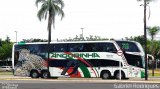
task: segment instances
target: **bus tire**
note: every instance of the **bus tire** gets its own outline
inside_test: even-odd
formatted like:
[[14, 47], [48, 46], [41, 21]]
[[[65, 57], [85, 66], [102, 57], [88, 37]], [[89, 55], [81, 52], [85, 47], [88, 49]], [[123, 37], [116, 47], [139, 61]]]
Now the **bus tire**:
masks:
[[45, 70], [41, 72], [41, 78], [48, 79], [46, 78], [50, 78], [50, 73], [46, 70]]
[[[114, 77], [114, 78], [119, 79], [120, 79], [120, 71], [118, 69], [116, 72], [115, 70]], [[122, 70], [121, 73], [121, 79], [125, 79], [125, 74]]]
[[101, 78], [104, 79], [110, 79], [111, 77], [111, 73], [108, 71], [102, 71], [101, 74]]
[[32, 70], [30, 73], [31, 78], [39, 78], [39, 74], [40, 75], [38, 71], [36, 70]]

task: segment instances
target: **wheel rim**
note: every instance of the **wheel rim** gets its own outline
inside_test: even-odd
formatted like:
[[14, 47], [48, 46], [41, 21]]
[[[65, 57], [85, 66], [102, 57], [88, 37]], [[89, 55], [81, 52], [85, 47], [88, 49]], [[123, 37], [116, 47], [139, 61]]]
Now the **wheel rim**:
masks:
[[[120, 79], [120, 75], [119, 71], [116, 75], [116, 78], [119, 79]], [[123, 77], [123, 73], [121, 73], [121, 80]]]
[[[117, 73], [116, 78], [119, 79], [120, 79], [120, 73]], [[121, 77], [122, 77], [122, 76], [121, 75]]]
[[43, 73], [43, 78], [48, 78], [48, 73], [46, 72]]
[[38, 73], [34, 72], [33, 71], [32, 76], [33, 78], [37, 78], [38, 77]]
[[103, 76], [104, 79], [108, 79], [109, 78], [109, 74], [108, 73], [104, 73]]

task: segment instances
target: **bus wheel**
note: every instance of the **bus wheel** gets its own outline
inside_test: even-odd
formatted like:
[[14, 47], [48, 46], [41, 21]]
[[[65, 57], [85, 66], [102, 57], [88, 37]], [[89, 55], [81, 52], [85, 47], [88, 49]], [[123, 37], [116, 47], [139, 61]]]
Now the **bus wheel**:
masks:
[[[120, 71], [116, 71], [114, 75], [114, 76], [116, 79], [120, 79]], [[123, 71], [121, 71], [121, 79], [125, 79], [125, 75]]]
[[109, 79], [111, 77], [111, 73], [108, 71], [103, 71], [101, 74], [101, 78], [104, 79]]
[[47, 71], [42, 71], [41, 74], [41, 78], [42, 78], [46, 79], [50, 77], [50, 73]]
[[39, 78], [39, 72], [36, 70], [34, 70], [30, 72], [31, 79], [32, 78]]

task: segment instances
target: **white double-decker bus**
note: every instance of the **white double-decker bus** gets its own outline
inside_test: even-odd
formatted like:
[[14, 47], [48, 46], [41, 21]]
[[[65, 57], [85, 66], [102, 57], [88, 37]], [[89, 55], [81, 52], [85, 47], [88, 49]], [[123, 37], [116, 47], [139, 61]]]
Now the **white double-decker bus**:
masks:
[[[15, 43], [13, 46], [12, 63], [14, 72], [14, 75], [25, 76], [29, 76], [33, 78], [39, 78], [37, 77], [47, 78], [52, 77], [56, 78], [61, 77], [83, 77], [87, 78], [94, 77], [99, 77], [103, 79], [115, 78], [117, 79], [121, 78], [121, 79], [133, 77], [139, 77], [143, 78], [144, 76], [144, 53], [142, 48], [140, 44], [136, 42], [126, 41], [79, 41], [77, 42], [58, 42], [52, 43], [49, 45], [46, 43], [18, 43], [20, 44]], [[48, 56], [48, 52], [49, 54], [49, 59]]]

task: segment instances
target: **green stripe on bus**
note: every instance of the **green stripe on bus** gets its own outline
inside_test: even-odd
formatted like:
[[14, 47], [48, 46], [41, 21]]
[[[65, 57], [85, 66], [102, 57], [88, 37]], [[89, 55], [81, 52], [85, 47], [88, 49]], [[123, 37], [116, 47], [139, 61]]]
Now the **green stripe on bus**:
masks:
[[[90, 73], [85, 64], [81, 62], [79, 67], [82, 71], [85, 78], [87, 78], [91, 77]], [[67, 59], [70, 60], [77, 60], [79, 59], [75, 59], [71, 57]]]
[[145, 78], [145, 72], [143, 71], [141, 71], [141, 78]]
[[80, 68], [82, 71], [85, 78], [87, 78], [91, 77], [90, 73], [86, 66], [82, 63], [80, 63]]

